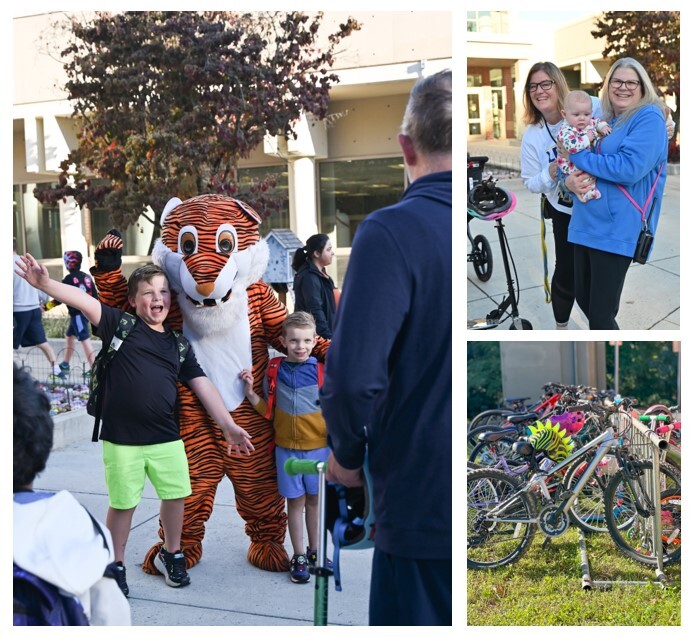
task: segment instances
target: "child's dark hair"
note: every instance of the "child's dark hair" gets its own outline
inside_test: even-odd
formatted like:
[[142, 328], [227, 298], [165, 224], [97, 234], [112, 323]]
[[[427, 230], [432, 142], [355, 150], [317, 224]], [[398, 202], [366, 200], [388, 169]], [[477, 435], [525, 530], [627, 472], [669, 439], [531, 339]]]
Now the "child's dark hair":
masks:
[[35, 380], [26, 372], [14, 363], [13, 370], [13, 490], [31, 485], [37, 475], [44, 470], [52, 447], [54, 426], [50, 411], [50, 403], [46, 395], [36, 384]]
[[142, 266], [133, 271], [128, 280], [128, 296], [132, 297], [136, 296], [140, 282], [150, 282], [155, 276], [162, 275], [167, 278], [165, 271], [160, 267], [154, 264], [148, 264], [143, 266]]
[[285, 335], [288, 329], [292, 327], [305, 328], [310, 328], [316, 332], [316, 324], [312, 315], [303, 311], [298, 311], [288, 315], [282, 325], [282, 335]]
[[299, 248], [295, 251], [292, 262], [292, 268], [296, 271], [303, 266], [305, 262], [312, 257], [314, 252], [321, 253], [330, 239], [328, 235], [320, 233], [310, 236], [303, 248]]

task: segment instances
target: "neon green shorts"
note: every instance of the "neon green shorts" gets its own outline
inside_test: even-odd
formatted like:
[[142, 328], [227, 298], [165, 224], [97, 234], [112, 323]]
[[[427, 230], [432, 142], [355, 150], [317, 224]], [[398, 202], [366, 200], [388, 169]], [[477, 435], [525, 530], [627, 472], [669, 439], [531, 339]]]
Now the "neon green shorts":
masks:
[[146, 475], [154, 487], [160, 500], [166, 500], [183, 498], [191, 494], [191, 487], [187, 460], [183, 440], [144, 446], [118, 445], [103, 440], [103, 459], [110, 506], [115, 509], [129, 509], [135, 507], [140, 501]]

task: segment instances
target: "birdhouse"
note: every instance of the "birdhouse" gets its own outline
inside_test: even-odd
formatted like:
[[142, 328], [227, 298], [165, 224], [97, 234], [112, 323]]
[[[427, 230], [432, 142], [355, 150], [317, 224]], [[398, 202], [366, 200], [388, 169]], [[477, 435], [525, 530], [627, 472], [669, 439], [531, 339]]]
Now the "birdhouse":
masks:
[[266, 283], [275, 284], [293, 284], [294, 272], [291, 265], [294, 253], [298, 249], [303, 247], [303, 244], [297, 236], [289, 229], [276, 229], [271, 231], [266, 235], [265, 240], [268, 245], [269, 251], [269, 262], [262, 278]]

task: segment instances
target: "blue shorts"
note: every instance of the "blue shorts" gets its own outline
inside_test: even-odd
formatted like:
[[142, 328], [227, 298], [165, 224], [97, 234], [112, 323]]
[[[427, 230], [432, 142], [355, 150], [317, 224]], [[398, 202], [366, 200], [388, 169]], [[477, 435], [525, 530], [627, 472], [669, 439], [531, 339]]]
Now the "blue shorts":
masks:
[[306, 494], [315, 495], [318, 493], [319, 475], [306, 475], [302, 474], [294, 476], [289, 476], [284, 469], [284, 464], [287, 459], [293, 457], [301, 459], [305, 459], [321, 461], [326, 461], [330, 454], [329, 446], [312, 450], [296, 450], [284, 448], [277, 445], [275, 448], [275, 454], [277, 470], [278, 490], [281, 496], [291, 499], [301, 497]]
[[13, 349], [17, 349], [21, 346], [28, 347], [42, 344], [47, 341], [44, 329], [41, 320], [41, 310], [38, 308], [32, 310], [17, 312], [13, 312]]
[[79, 341], [84, 341], [90, 338], [89, 324], [85, 317], [81, 314], [71, 317], [66, 333], [66, 336], [76, 336]]

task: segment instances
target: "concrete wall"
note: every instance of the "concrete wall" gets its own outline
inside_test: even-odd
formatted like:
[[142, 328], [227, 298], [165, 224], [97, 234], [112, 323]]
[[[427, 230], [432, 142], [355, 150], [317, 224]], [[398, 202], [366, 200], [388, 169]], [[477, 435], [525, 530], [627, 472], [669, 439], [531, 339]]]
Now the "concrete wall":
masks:
[[605, 390], [605, 342], [580, 342], [540, 341], [518, 342], [505, 341], [500, 343], [503, 396], [507, 398], [516, 397], [529, 397], [535, 401], [541, 396], [543, 385], [549, 382], [557, 382], [576, 385], [583, 384]]
[[401, 150], [397, 138], [409, 94], [366, 99], [331, 102], [329, 111], [340, 116], [328, 130], [329, 159], [340, 159], [358, 157], [371, 157], [375, 155], [401, 155]]

